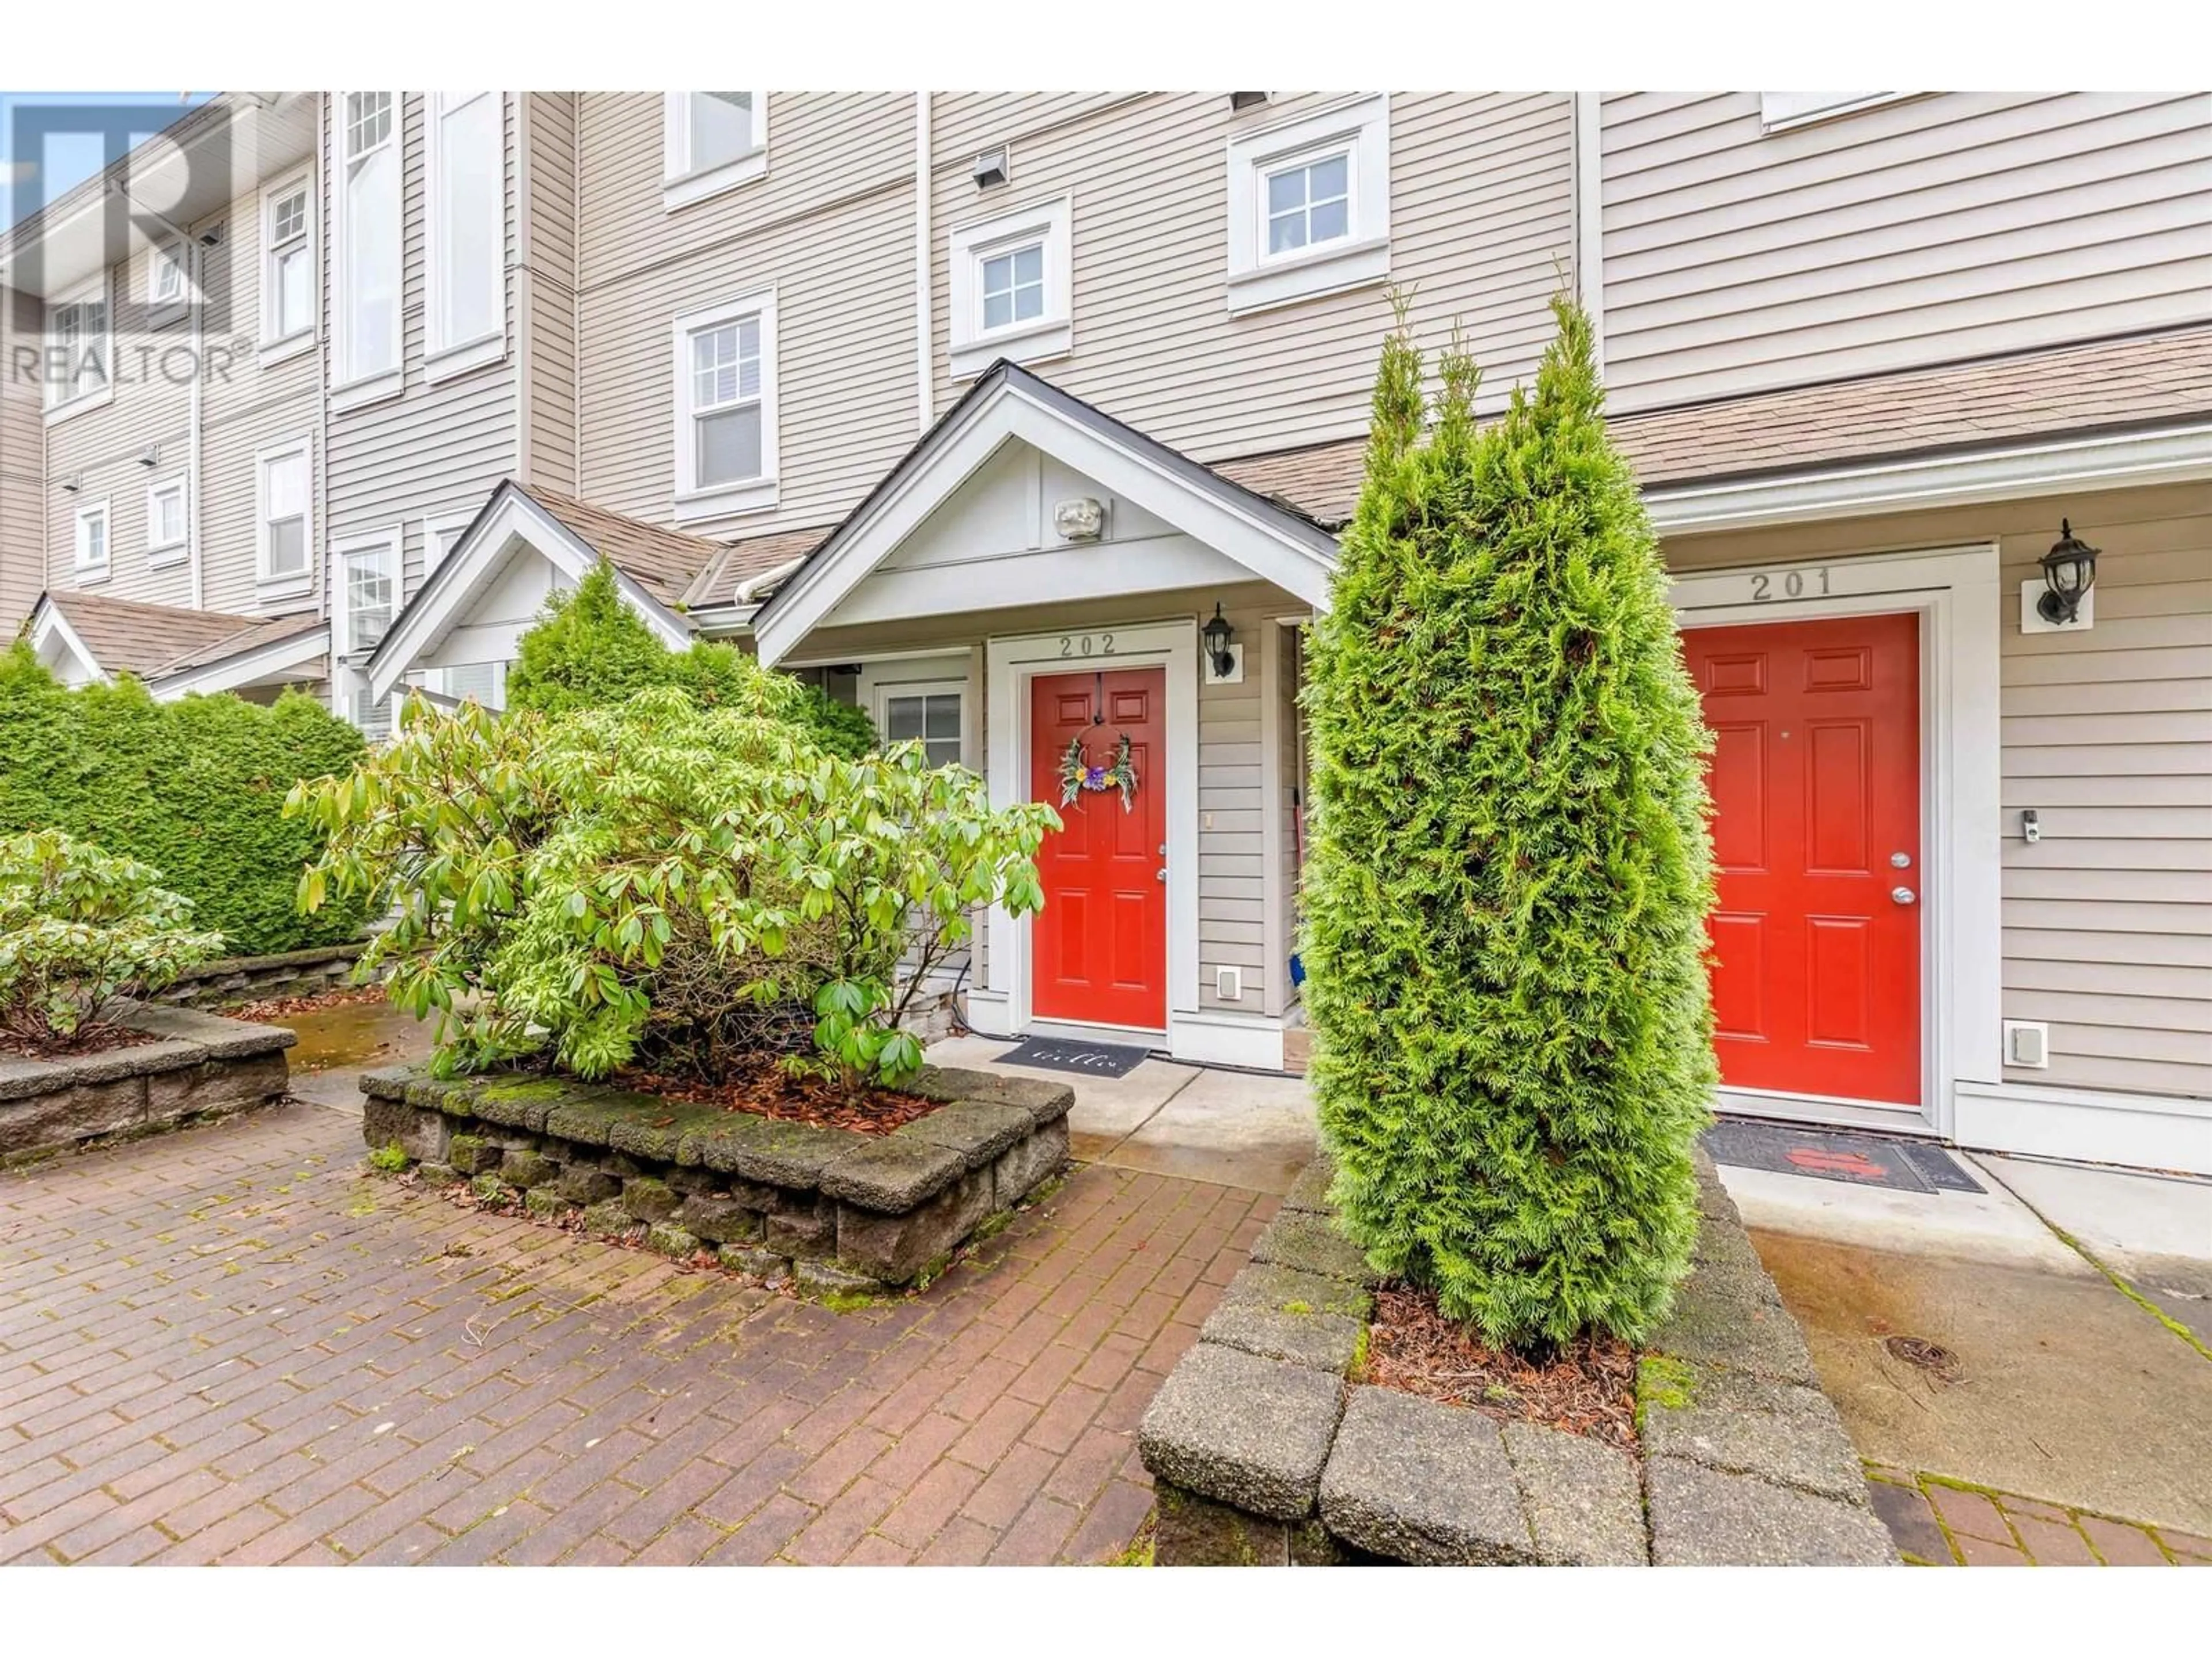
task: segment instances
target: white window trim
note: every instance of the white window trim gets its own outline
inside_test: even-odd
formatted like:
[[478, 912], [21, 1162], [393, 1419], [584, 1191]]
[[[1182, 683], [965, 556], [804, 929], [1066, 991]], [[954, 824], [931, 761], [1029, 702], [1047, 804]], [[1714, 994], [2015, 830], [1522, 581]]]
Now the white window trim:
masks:
[[[150, 246], [147, 261], [144, 301], [148, 327], [164, 328], [188, 316], [198, 297], [193, 278], [192, 246], [183, 236], [161, 239]], [[158, 274], [170, 264], [178, 271], [179, 292], [166, 300], [157, 296], [155, 283]]]
[[330, 240], [330, 290], [334, 342], [329, 402], [333, 411], [345, 411], [398, 394], [404, 390], [405, 345], [405, 271], [404, 230], [405, 211], [404, 94], [392, 89], [390, 139], [399, 169], [390, 231], [396, 275], [394, 285], [398, 352], [392, 367], [364, 374], [353, 372], [349, 309], [345, 291], [347, 214], [343, 198], [347, 189], [347, 157], [344, 152], [348, 93], [336, 92], [328, 98], [332, 207]]
[[894, 697], [957, 695], [961, 698], [960, 764], [980, 770], [980, 700], [974, 684], [970, 655], [962, 653], [863, 661], [855, 688], [855, 702], [867, 713], [879, 737], [888, 742], [888, 704]]
[[415, 592], [419, 593], [453, 550], [459, 537], [475, 520], [476, 509], [459, 509], [452, 512], [422, 516], [420, 526], [422, 539], [422, 568]]
[[[114, 520], [110, 498], [105, 495], [76, 503], [72, 516], [71, 573], [79, 586], [88, 586], [106, 580], [114, 563]], [[88, 520], [97, 517], [103, 524], [102, 556], [97, 562], [87, 562], [83, 556], [84, 526]]]
[[[1065, 356], [1073, 349], [1072, 285], [1072, 196], [1063, 195], [954, 228], [950, 232], [950, 371], [956, 379], [974, 378], [999, 358], [1030, 364]], [[982, 263], [988, 258], [1041, 238], [1043, 246], [1044, 309], [1042, 315], [989, 331], [981, 326]]]
[[328, 586], [333, 655], [355, 663], [364, 659], [374, 647], [356, 646], [351, 638], [350, 595], [346, 563], [354, 556], [368, 552], [380, 553], [387, 562], [392, 586], [392, 617], [385, 629], [387, 635], [403, 607], [404, 568], [404, 529], [399, 525], [332, 540], [329, 558]]
[[[191, 497], [188, 473], [179, 472], [150, 483], [146, 491], [146, 561], [149, 568], [166, 568], [183, 562], [188, 555], [191, 533]], [[158, 496], [173, 490], [178, 493], [181, 504], [181, 532], [175, 539], [164, 542], [156, 539], [158, 516], [155, 505]]]
[[672, 91], [664, 93], [664, 166], [663, 194], [665, 210], [674, 211], [764, 177], [768, 165], [769, 127], [769, 94], [765, 90], [751, 92], [755, 143], [750, 149], [726, 162], [701, 171], [690, 165], [690, 93]]
[[[110, 270], [105, 268], [95, 276], [50, 301], [42, 344], [48, 355], [42, 366], [43, 420], [49, 427], [88, 411], [111, 404], [114, 395], [114, 316]], [[99, 390], [57, 401], [52, 354], [57, 345], [52, 331], [53, 312], [85, 301], [96, 295], [102, 298], [106, 321], [102, 383]]]
[[[675, 416], [673, 434], [675, 458], [674, 516], [680, 522], [696, 522], [774, 508], [778, 500], [778, 423], [780, 397], [775, 289], [770, 288], [676, 319], [672, 333]], [[692, 380], [690, 340], [692, 334], [757, 313], [761, 321], [762, 469], [759, 477], [704, 488], [698, 485], [691, 401]]]
[[1763, 92], [1759, 93], [1761, 121], [1765, 132], [1771, 135], [1840, 118], [1916, 96], [1914, 92], [1881, 91], [1878, 92]]
[[[313, 591], [317, 558], [317, 507], [315, 469], [313, 439], [304, 436], [258, 448], [255, 453], [255, 572], [258, 602], [304, 595]], [[307, 497], [304, 509], [305, 526], [302, 568], [297, 574], [271, 574], [270, 569], [268, 475], [270, 464], [295, 455], [304, 458], [307, 463]]]
[[[1227, 305], [1231, 314], [1243, 314], [1385, 281], [1390, 273], [1389, 221], [1390, 182], [1389, 94], [1377, 93], [1342, 100], [1317, 112], [1228, 139], [1227, 146], [1228, 249]], [[1350, 234], [1345, 238], [1272, 258], [1265, 254], [1263, 178], [1267, 173], [1340, 150], [1349, 150]]]
[[[297, 168], [262, 188], [258, 205], [261, 253], [258, 301], [258, 362], [265, 367], [293, 358], [313, 349], [319, 339], [321, 285], [319, 240], [319, 203], [312, 164]], [[275, 240], [272, 234], [275, 206], [279, 200], [302, 187], [306, 191], [306, 245], [310, 272], [308, 319], [302, 326], [284, 336], [274, 332], [277, 319], [275, 300]]]
[[491, 244], [498, 266], [499, 292], [495, 327], [471, 338], [447, 342], [442, 337], [443, 288], [451, 275], [440, 234], [441, 198], [446, 187], [443, 118], [447, 92], [425, 94], [426, 171], [424, 225], [426, 281], [424, 370], [426, 381], [435, 384], [505, 358], [508, 280], [506, 253], [505, 172], [507, 97], [501, 90], [480, 94], [497, 100], [500, 108], [499, 186], [494, 196], [495, 217]]

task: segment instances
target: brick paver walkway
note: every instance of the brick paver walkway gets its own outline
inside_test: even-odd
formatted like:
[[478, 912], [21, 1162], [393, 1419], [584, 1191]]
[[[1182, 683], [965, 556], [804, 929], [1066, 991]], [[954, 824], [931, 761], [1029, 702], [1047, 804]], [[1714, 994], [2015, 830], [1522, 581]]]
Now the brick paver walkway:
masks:
[[1881, 1466], [1869, 1468], [1869, 1496], [1909, 1562], [1929, 1565], [2212, 1565], [2212, 1540], [2033, 1499], [1960, 1485], [1930, 1475]]
[[356, 1121], [297, 1103], [258, 1116], [0, 1176], [0, 1561], [1033, 1562], [1109, 1560], [1129, 1547], [1152, 1501], [1133, 1428], [1277, 1202], [1254, 1193], [1092, 1166], [921, 1296], [842, 1315], [529, 1222], [475, 1213], [362, 1173]]

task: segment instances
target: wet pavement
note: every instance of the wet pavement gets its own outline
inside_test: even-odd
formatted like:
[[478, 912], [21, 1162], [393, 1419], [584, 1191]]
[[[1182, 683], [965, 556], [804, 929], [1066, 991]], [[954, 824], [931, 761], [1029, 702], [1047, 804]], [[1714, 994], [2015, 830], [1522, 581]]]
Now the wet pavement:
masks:
[[[2212, 1185], [1991, 1158], [1968, 1159], [1988, 1193], [1901, 1194], [1723, 1166], [1760, 1255], [1805, 1333], [1821, 1379], [1875, 1477], [1877, 1504], [1905, 1552], [1941, 1561], [2188, 1560], [2212, 1546], [2212, 1362], [2191, 1326], [2202, 1314], [2189, 1289], [2212, 1278], [2203, 1260], [2179, 1254], [2203, 1238], [2201, 1255], [2212, 1254]], [[2039, 1195], [2033, 1206], [2008, 1182]]]
[[379, 1000], [342, 1003], [268, 1021], [295, 1030], [300, 1041], [287, 1053], [291, 1070], [291, 1091], [295, 1097], [325, 1105], [358, 1110], [361, 1098], [356, 1080], [361, 1071], [426, 1057], [431, 1050], [431, 1026]]

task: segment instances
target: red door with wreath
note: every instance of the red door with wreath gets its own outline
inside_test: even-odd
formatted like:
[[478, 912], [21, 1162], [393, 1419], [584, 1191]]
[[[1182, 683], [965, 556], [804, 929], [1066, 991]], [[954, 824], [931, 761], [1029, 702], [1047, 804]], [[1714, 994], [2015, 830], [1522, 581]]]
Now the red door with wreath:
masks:
[[[1030, 685], [1031, 797], [1054, 806], [1066, 827], [1046, 839], [1037, 860], [1045, 903], [1031, 924], [1032, 1013], [1037, 1017], [1162, 1030], [1166, 1024], [1165, 742], [1164, 671], [1152, 668], [1037, 677]], [[1115, 771], [1125, 735], [1132, 782], [1127, 787]], [[1070, 764], [1083, 769], [1072, 801], [1065, 800]]]
[[1709, 767], [1719, 902], [1710, 921], [1716, 1045], [1723, 1084], [1746, 1089], [1909, 1105], [1921, 1103], [1921, 913], [1924, 886], [1921, 840], [1918, 623], [1912, 613], [1686, 630], [1685, 654], [1716, 741]]

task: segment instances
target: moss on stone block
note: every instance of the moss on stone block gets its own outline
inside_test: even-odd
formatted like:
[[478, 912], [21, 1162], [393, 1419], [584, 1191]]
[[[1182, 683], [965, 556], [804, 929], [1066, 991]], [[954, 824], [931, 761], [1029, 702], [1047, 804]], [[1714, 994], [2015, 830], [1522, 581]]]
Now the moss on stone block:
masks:
[[608, 1200], [592, 1204], [583, 1210], [581, 1218], [585, 1229], [594, 1235], [609, 1237], [623, 1237], [635, 1231], [638, 1224], [617, 1200]]
[[664, 1222], [649, 1227], [645, 1241], [648, 1249], [678, 1260], [687, 1260], [701, 1249], [701, 1242], [696, 1236], [681, 1228]]

